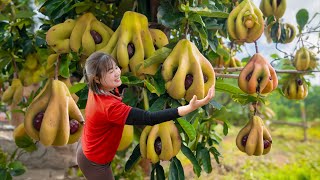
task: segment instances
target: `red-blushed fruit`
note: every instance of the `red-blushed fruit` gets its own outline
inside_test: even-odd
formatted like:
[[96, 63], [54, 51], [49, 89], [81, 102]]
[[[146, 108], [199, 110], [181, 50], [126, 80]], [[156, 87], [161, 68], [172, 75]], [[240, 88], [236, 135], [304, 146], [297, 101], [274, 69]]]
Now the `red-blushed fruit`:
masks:
[[97, 32], [93, 30], [90, 30], [90, 33], [92, 37], [94, 40], [95, 44], [100, 44], [102, 41], [102, 36]]
[[248, 138], [248, 134], [243, 137], [241, 142], [242, 146], [246, 146], [246, 143]]
[[44, 112], [40, 112], [34, 117], [33, 121], [33, 125], [36, 130], [40, 131], [41, 126], [44, 115]]
[[73, 119], [72, 118], [69, 122], [70, 128], [70, 134], [73, 134], [77, 132], [79, 128], [79, 122], [77, 120]]
[[159, 136], [155, 141], [154, 144], [154, 148], [157, 155], [160, 155], [161, 154], [162, 146], [161, 140]]
[[129, 43], [127, 47], [127, 49], [129, 58], [130, 60], [133, 55], [134, 55], [135, 51], [135, 47], [133, 43]]
[[185, 83], [184, 83], [186, 91], [192, 84], [193, 80], [193, 75], [189, 74], [187, 74], [185, 79]]

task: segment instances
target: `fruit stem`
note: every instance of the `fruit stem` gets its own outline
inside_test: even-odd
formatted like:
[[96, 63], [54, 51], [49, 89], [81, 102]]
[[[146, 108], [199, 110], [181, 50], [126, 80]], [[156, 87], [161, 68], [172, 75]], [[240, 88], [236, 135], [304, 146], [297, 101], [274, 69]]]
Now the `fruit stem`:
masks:
[[56, 63], [55, 72], [54, 79], [57, 80], [59, 75], [59, 70], [60, 62], [61, 58], [60, 55], [58, 55]]
[[144, 88], [142, 89], [143, 99], [144, 105], [144, 109], [147, 110], [149, 109], [149, 103], [147, 93], [146, 88]]
[[15, 60], [14, 55], [15, 54], [11, 53], [13, 67], [14, 69], [14, 76], [13, 74], [14, 78], [19, 78], [18, 75], [18, 68]]
[[256, 53], [259, 53], [257, 42], [258, 41], [254, 41]]

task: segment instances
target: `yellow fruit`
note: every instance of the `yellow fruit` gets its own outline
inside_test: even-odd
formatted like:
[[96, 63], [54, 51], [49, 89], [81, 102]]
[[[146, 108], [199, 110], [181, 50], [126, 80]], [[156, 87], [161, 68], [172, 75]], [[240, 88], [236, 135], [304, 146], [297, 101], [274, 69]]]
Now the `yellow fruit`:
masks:
[[132, 125], [125, 125], [123, 130], [121, 140], [119, 145], [117, 151], [122, 151], [129, 147], [131, 144], [133, 140], [134, 133], [134, 129]]

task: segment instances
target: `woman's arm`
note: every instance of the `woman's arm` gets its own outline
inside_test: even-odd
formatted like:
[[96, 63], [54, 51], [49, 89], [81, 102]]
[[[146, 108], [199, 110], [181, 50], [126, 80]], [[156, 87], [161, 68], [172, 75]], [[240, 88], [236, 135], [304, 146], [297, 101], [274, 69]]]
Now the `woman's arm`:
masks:
[[136, 108], [133, 107], [130, 111], [126, 121], [126, 124], [131, 125], [153, 125], [157, 124], [184, 116], [193, 111], [209, 103], [210, 101], [214, 96], [215, 91], [213, 85], [208, 91], [208, 93], [206, 97], [200, 100], [197, 100], [197, 96], [194, 96], [191, 100], [188, 105], [177, 107], [179, 108], [171, 108], [155, 112], [151, 112]]

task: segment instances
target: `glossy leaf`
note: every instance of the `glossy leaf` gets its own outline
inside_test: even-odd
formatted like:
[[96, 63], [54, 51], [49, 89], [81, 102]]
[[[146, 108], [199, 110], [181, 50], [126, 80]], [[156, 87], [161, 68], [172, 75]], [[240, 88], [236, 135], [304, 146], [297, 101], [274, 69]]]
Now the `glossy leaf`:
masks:
[[188, 147], [183, 144], [182, 143], [181, 149], [182, 153], [188, 158], [193, 165], [193, 169], [195, 173], [198, 176], [196, 177], [200, 177], [202, 169], [201, 168], [196, 158], [193, 153]]
[[211, 17], [220, 18], [228, 18], [229, 14], [229, 13], [224, 12], [220, 11], [216, 11], [212, 10], [207, 7], [192, 7], [182, 4], [181, 5], [179, 9], [185, 12], [191, 12], [199, 14], [201, 16]]
[[181, 118], [177, 118], [177, 120], [182, 128], [189, 138], [190, 141], [193, 141], [195, 139], [196, 135], [196, 131], [194, 127], [187, 121], [186, 120]]
[[301, 9], [297, 12], [296, 17], [296, 19], [298, 26], [300, 32], [301, 32], [303, 28], [304, 28], [307, 23], [309, 18], [309, 14], [307, 10], [305, 9]]
[[131, 170], [134, 166], [141, 158], [140, 148], [140, 144], [137, 144], [129, 158], [125, 165], [125, 171], [127, 172], [131, 171]]
[[182, 166], [180, 160], [175, 157], [173, 157], [170, 164], [169, 171], [168, 179], [171, 180], [183, 180], [185, 179], [183, 167]]
[[150, 66], [154, 64], [158, 64], [163, 63], [170, 53], [171, 53], [172, 49], [166, 47], [162, 47], [162, 48], [156, 50], [150, 57], [145, 60], [144, 61], [144, 66], [145, 68]]
[[13, 176], [18, 176], [24, 174], [26, 170], [25, 166], [19, 161], [15, 161], [8, 164], [10, 174]]

